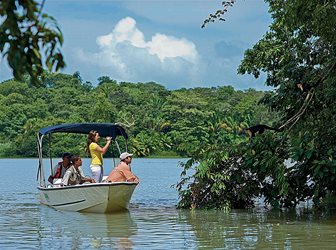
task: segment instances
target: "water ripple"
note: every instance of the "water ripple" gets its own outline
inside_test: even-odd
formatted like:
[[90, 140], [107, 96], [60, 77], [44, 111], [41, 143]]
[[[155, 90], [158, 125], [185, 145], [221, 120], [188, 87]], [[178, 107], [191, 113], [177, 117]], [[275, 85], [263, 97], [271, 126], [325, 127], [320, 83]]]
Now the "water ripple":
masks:
[[[336, 241], [336, 217], [332, 214], [325, 216], [316, 216], [311, 213], [303, 213], [296, 210], [292, 211], [280, 212], [258, 209], [253, 210], [209, 211], [176, 210], [177, 202], [177, 192], [169, 187], [178, 181], [180, 171], [176, 167], [178, 160], [174, 159], [136, 159], [134, 170], [141, 180], [133, 196], [129, 212], [108, 215], [100, 214], [85, 214], [73, 212], [62, 212], [39, 204], [37, 191], [35, 183], [35, 174], [36, 160], [31, 159], [19, 160], [8, 160], [0, 166], [9, 166], [2, 169], [5, 181], [0, 183], [0, 224], [0, 249], [329, 249], [334, 248]], [[13, 176], [20, 180], [13, 182]]]

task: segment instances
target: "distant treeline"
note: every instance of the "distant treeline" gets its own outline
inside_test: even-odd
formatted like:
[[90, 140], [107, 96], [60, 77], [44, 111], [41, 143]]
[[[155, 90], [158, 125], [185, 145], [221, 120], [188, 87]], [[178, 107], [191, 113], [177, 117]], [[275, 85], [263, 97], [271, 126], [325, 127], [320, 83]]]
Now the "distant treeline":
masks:
[[[197, 147], [204, 137], [202, 128], [208, 124], [208, 120], [213, 118], [220, 119], [220, 127], [230, 133], [237, 133], [244, 137], [243, 129], [252, 124], [272, 120], [272, 116], [267, 112], [266, 108], [257, 103], [265, 93], [251, 89], [244, 91], [238, 91], [230, 86], [221, 87], [168, 90], [163, 86], [153, 82], [145, 83], [138, 83], [118, 82], [105, 76], [98, 78], [99, 84], [94, 86], [89, 82], [83, 82], [78, 71], [74, 75], [59, 74], [50, 76], [45, 79], [42, 87], [31, 86], [28, 79], [25, 83], [11, 80], [0, 83], [0, 157], [37, 157], [36, 134], [42, 127], [64, 123], [97, 122], [123, 123], [130, 127], [125, 127], [130, 137], [129, 145], [130, 151], [140, 157], [153, 155], [166, 156], [190, 156], [190, 148]], [[85, 148], [86, 136], [61, 134], [52, 136], [51, 142], [47, 140], [43, 143], [52, 143], [52, 156], [59, 157], [64, 150], [85, 156]], [[116, 155], [116, 149], [109, 152], [106, 156]]]

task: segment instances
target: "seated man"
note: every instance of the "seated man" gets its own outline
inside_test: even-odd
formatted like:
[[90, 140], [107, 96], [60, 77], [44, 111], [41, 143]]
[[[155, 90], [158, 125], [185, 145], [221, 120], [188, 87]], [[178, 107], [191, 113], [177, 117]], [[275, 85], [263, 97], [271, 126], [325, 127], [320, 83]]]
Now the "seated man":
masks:
[[52, 175], [49, 176], [48, 181], [53, 184], [53, 180], [56, 178], [63, 178], [64, 175], [66, 171], [70, 166], [71, 164], [70, 160], [72, 156], [73, 155], [67, 152], [62, 154], [62, 161], [57, 163], [57, 165], [53, 168], [53, 172]]
[[82, 161], [80, 157], [78, 156], [74, 156], [71, 158], [71, 162], [74, 164], [70, 166], [65, 173], [61, 183], [64, 185], [72, 185], [81, 184], [85, 182], [95, 183], [95, 181], [94, 179], [85, 177], [85, 176], [81, 168], [82, 164]]
[[136, 176], [132, 173], [129, 165], [131, 164], [133, 154], [130, 154], [126, 152], [125, 152], [120, 155], [120, 159], [121, 161], [110, 173], [106, 179], [107, 182], [132, 182], [139, 183], [139, 180], [137, 176]]

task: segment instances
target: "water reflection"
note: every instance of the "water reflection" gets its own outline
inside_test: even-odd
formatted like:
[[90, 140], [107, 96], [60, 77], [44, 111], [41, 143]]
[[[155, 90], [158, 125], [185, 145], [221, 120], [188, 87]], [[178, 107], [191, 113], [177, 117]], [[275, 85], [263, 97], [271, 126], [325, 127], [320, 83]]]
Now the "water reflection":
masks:
[[[40, 231], [41, 247], [52, 248], [65, 248], [63, 247], [74, 249], [90, 248], [99, 249], [133, 249], [133, 243], [131, 237], [137, 234], [137, 225], [133, 220], [130, 213], [126, 212], [113, 214], [90, 214], [71, 212], [65, 212], [59, 211], [49, 208], [41, 208]], [[57, 246], [54, 239], [57, 239]]]
[[0, 249], [5, 249], [9, 246], [14, 246], [14, 248], [18, 248], [26, 246], [28, 244], [34, 244], [38, 239], [35, 228], [38, 226], [38, 222], [37, 218], [36, 213], [38, 209], [36, 205], [36, 201], [33, 194], [28, 192], [13, 193], [11, 192], [4, 192], [0, 194]]
[[332, 249], [336, 240], [335, 223], [335, 217], [328, 218], [329, 224], [321, 223], [320, 215], [313, 216], [311, 212], [305, 214], [305, 210], [295, 210], [283, 212], [277, 211], [267, 211], [263, 210], [257, 211], [236, 210], [228, 213], [221, 211], [183, 211], [179, 212], [179, 222], [189, 224], [196, 237], [198, 248], [205, 249], [286, 249]]
[[166, 159], [162, 160], [137, 159], [135, 172], [143, 180], [140, 186], [136, 190], [132, 199], [129, 213], [105, 215], [62, 212], [39, 204], [35, 182], [36, 174], [36, 160], [32, 159], [15, 160], [0, 160], [2, 179], [0, 183], [0, 249], [147, 249], [295, 249], [334, 249], [336, 244], [336, 218], [335, 213], [322, 214], [303, 209], [281, 212], [258, 209], [248, 210], [234, 210], [227, 213], [220, 211], [205, 211], [175, 210], [177, 194], [168, 187], [179, 179], [180, 169], [176, 168], [177, 162]]

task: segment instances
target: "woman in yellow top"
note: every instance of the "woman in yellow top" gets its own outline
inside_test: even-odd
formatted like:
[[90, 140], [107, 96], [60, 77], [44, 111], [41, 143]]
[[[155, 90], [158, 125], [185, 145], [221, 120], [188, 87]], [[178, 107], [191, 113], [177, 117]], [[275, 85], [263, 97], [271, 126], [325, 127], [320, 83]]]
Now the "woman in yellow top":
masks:
[[88, 154], [91, 156], [91, 164], [90, 166], [92, 174], [92, 178], [97, 182], [95, 183], [101, 182], [103, 177], [103, 155], [106, 153], [109, 146], [111, 142], [111, 137], [106, 137], [106, 144], [103, 148], [98, 145], [97, 143], [100, 137], [98, 132], [96, 131], [90, 131], [88, 136], [86, 149]]

